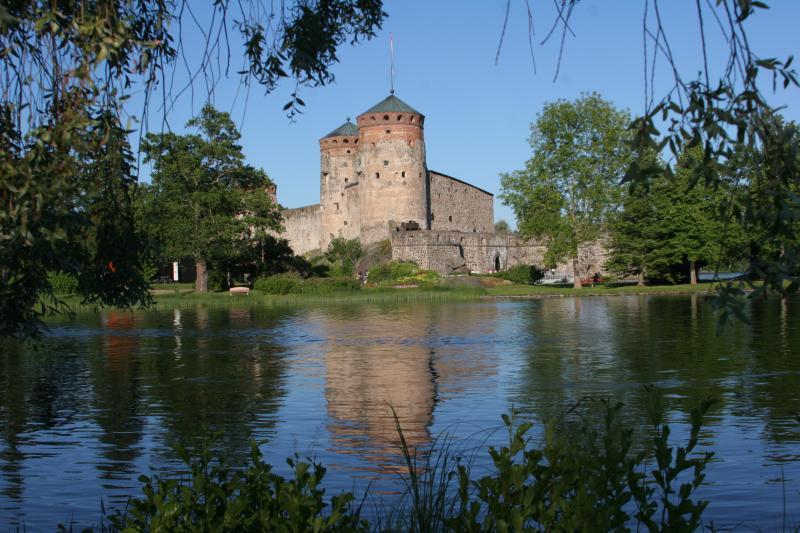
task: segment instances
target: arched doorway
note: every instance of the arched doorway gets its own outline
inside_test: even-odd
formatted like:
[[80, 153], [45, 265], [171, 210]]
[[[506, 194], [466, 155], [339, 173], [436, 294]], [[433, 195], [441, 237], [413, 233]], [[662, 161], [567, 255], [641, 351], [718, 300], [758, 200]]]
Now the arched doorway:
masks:
[[495, 271], [499, 271], [501, 270], [501, 266], [499, 254], [496, 254], [494, 260], [494, 269]]

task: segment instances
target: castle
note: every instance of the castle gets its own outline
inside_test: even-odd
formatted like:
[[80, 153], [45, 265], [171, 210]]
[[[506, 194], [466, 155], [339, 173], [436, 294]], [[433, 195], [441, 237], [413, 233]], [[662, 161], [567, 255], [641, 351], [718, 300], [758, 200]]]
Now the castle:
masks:
[[[285, 229], [281, 236], [287, 240], [296, 254], [326, 249], [333, 237], [358, 238], [364, 245], [385, 240], [391, 241], [392, 259], [413, 261], [423, 268], [435, 270], [443, 274], [458, 272], [485, 272], [505, 269], [516, 264], [541, 264], [545, 247], [513, 236], [494, 234], [493, 194], [466, 182], [427, 167], [424, 134], [425, 116], [391, 93], [388, 97], [359, 115], [355, 125], [349, 120], [320, 139], [320, 204], [282, 211]], [[590, 251], [585, 259], [587, 271], [601, 270]]]

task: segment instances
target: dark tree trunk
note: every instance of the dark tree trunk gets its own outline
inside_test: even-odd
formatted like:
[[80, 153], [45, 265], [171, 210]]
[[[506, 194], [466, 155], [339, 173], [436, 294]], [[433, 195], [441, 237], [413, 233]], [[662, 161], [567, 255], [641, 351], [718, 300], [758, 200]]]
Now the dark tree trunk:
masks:
[[645, 286], [644, 273], [645, 272], [639, 272], [637, 278], [637, 286], [641, 287]]
[[695, 261], [690, 261], [690, 285], [696, 285], [697, 283], [697, 274], [696, 265]]
[[573, 257], [572, 261], [574, 285], [572, 286], [576, 289], [582, 288], [582, 284], [580, 278], [578, 267], [578, 257]]
[[196, 261], [196, 270], [195, 293], [208, 293], [208, 273], [205, 261]]

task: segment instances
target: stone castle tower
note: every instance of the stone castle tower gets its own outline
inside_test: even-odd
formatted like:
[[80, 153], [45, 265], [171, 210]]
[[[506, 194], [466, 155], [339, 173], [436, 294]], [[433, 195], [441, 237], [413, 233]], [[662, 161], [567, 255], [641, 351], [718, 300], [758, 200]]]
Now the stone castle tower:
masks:
[[361, 239], [369, 243], [386, 238], [387, 221], [413, 222], [426, 229], [430, 228], [429, 211], [429, 183], [426, 165], [424, 136], [423, 132], [424, 116], [392, 94], [357, 117], [357, 126], [348, 121], [320, 140], [321, 173], [320, 180], [320, 213], [321, 249], [326, 248], [332, 236]]
[[[427, 168], [424, 129], [425, 116], [392, 94], [358, 116], [355, 124], [349, 120], [320, 139], [320, 203], [282, 211], [284, 230], [279, 236], [287, 240], [296, 254], [326, 250], [333, 236], [360, 240], [364, 245], [380, 241], [389, 241], [393, 260], [415, 261], [420, 267], [445, 273], [502, 270], [517, 264], [541, 264], [544, 248], [541, 244], [526, 241], [514, 236], [494, 233], [493, 194], [462, 180]], [[586, 272], [602, 271], [602, 249], [586, 251]]]

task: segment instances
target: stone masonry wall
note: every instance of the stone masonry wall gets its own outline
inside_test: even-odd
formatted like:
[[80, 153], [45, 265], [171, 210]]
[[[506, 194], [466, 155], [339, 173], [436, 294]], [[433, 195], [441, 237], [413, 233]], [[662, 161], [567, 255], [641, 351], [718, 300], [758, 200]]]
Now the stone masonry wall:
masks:
[[285, 210], [281, 212], [285, 231], [280, 234], [280, 237], [287, 239], [291, 247], [296, 254], [300, 255], [312, 250], [316, 250], [320, 248], [321, 217], [321, 211], [319, 203], [309, 206]]
[[492, 232], [494, 223], [493, 208], [493, 195], [461, 180], [430, 170], [431, 230], [487, 233]]
[[[492, 233], [469, 233], [454, 231], [397, 231], [391, 232], [392, 260], [416, 262], [421, 268], [437, 271], [441, 274], [449, 274], [467, 271], [482, 273], [498, 270], [505, 270], [518, 264], [529, 264], [543, 267], [543, 259], [546, 247], [542, 244], [524, 240], [515, 236]], [[602, 266], [606, 259], [604, 247], [599, 242], [582, 248], [579, 252], [579, 268], [583, 275], [590, 275], [595, 272], [604, 272]], [[557, 272], [571, 272], [571, 266], [564, 264], [557, 267]]]

